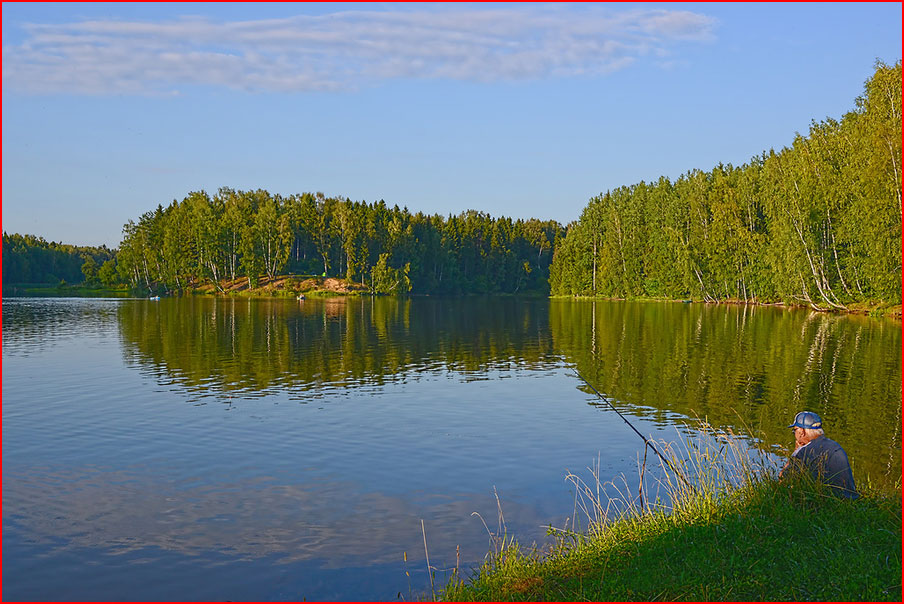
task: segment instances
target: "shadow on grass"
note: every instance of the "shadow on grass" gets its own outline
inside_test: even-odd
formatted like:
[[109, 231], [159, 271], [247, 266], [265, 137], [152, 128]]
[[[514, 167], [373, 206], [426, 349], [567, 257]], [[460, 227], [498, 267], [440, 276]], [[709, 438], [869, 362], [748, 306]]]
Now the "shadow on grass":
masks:
[[866, 487], [858, 500], [834, 498], [827, 489], [804, 474], [777, 482], [766, 466], [759, 466], [736, 445], [722, 446], [715, 437], [712, 448], [705, 447], [674, 461], [695, 477], [693, 488], [665, 477], [670, 502], [639, 507], [632, 498], [614, 507], [597, 480], [589, 485], [575, 479], [581, 508], [588, 522], [586, 531], [550, 530], [559, 540], [550, 551], [524, 550], [512, 542], [501, 552], [490, 552], [484, 565], [464, 581], [455, 574], [440, 595], [444, 600], [487, 601], [619, 601], [784, 600], [901, 601], [901, 500], [900, 483], [894, 493], [880, 493]]

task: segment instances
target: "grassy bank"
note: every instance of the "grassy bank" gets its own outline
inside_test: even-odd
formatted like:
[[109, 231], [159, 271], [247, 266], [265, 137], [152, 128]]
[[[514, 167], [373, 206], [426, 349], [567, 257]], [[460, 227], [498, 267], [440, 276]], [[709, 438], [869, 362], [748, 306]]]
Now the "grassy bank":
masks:
[[4, 297], [15, 296], [58, 297], [126, 297], [133, 294], [127, 286], [115, 287], [105, 287], [97, 285], [73, 284], [30, 283], [3, 284], [3, 293]]
[[[707, 302], [700, 300], [645, 297], [617, 298], [601, 296], [595, 296], [550, 295], [552, 299], [571, 299], [648, 302], [664, 302], [717, 304], [783, 307], [808, 310], [815, 310], [811, 306], [800, 304], [791, 304], [779, 301], [754, 302], [750, 301], [727, 299], [714, 302]], [[901, 303], [879, 302], [856, 302], [848, 305], [843, 309], [830, 309], [820, 310], [818, 312], [861, 314], [879, 317], [884, 316], [898, 318], [902, 318], [902, 307]]]
[[627, 510], [607, 519], [603, 503], [595, 500], [589, 531], [578, 534], [559, 531], [556, 545], [546, 552], [528, 551], [512, 544], [489, 558], [464, 581], [454, 575], [439, 597], [449, 601], [626, 601], [787, 600], [901, 601], [901, 493], [878, 493], [865, 488], [857, 501], [837, 499], [805, 477], [779, 483], [764, 473], [748, 473], [746, 468], [740, 477], [712, 471], [699, 492], [677, 488], [674, 508], [641, 511], [632, 504]]

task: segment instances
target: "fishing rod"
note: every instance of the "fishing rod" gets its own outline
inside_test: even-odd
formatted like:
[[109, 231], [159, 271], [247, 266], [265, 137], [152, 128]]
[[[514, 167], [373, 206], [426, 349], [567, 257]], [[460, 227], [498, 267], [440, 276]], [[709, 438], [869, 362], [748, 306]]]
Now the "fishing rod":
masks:
[[674, 466], [670, 460], [663, 456], [650, 439], [649, 439], [636, 429], [624, 415], [614, 406], [610, 400], [605, 397], [588, 381], [575, 369], [572, 369], [575, 375], [580, 379], [601, 399], [606, 402], [629, 427], [639, 436], [644, 440], [645, 444], [651, 448], [654, 452], [692, 491], [696, 492], [696, 489], [680, 471]]

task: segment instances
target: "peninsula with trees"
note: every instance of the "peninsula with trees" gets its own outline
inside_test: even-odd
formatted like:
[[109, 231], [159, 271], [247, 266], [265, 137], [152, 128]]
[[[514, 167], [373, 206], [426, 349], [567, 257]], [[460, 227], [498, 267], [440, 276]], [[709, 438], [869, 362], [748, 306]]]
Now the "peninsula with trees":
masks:
[[693, 169], [674, 180], [666, 178], [619, 187], [592, 198], [577, 220], [565, 226], [553, 220], [498, 218], [476, 210], [446, 216], [425, 214], [379, 201], [370, 203], [316, 193], [281, 195], [262, 190], [245, 191], [224, 187], [213, 194], [198, 190], [126, 222], [118, 249], [77, 247], [20, 234], [3, 234], [3, 282], [6, 293], [24, 284], [124, 287], [141, 294], [292, 295], [307, 291], [384, 294], [522, 294], [630, 299], [659, 299], [799, 305], [821, 310], [901, 312], [901, 64], [878, 63], [851, 111], [839, 118], [812, 122], [808, 134], [796, 134], [790, 147], [762, 152], [740, 167], [722, 163], [708, 171]]

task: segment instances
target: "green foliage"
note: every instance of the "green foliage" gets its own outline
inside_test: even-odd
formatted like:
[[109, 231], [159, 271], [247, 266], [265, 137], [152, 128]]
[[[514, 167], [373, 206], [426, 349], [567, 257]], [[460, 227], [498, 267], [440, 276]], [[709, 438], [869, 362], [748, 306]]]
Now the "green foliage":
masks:
[[84, 279], [87, 284], [92, 284], [96, 283], [98, 279], [97, 275], [98, 271], [98, 267], [96, 262], [92, 257], [88, 256], [81, 267], [81, 270], [85, 279]]
[[901, 303], [901, 63], [889, 66], [880, 62], [853, 110], [841, 119], [813, 123], [807, 136], [797, 135], [791, 147], [757, 156], [740, 168], [720, 164], [707, 173], [694, 169], [672, 182], [663, 177], [655, 184], [642, 183], [610, 191], [591, 199], [577, 223], [569, 226], [567, 236], [556, 248], [550, 275], [551, 294], [630, 298], [635, 296], [702, 299], [708, 301], [731, 299], [757, 302], [786, 301], [821, 309], [844, 308], [855, 302]]
[[522, 293], [629, 298], [642, 297], [707, 300], [786, 301], [823, 309], [901, 303], [901, 66], [878, 63], [854, 109], [840, 119], [813, 123], [807, 136], [798, 135], [790, 147], [765, 153], [741, 167], [720, 164], [708, 172], [693, 169], [677, 179], [621, 187], [592, 198], [579, 219], [565, 229], [554, 221], [498, 219], [473, 209], [456, 216], [413, 214], [406, 208], [309, 193], [284, 197], [262, 190], [244, 191], [222, 188], [213, 196], [198, 191], [126, 223], [119, 251], [63, 245], [27, 235], [3, 235], [3, 282], [120, 282], [152, 290], [179, 290], [204, 282], [217, 284], [245, 276], [250, 286], [284, 272], [341, 275], [348, 280], [371, 281], [372, 291], [421, 294]]
[[3, 275], [3, 283], [58, 283], [61, 279], [71, 283], [96, 280], [98, 266], [114, 257], [114, 252], [104, 247], [82, 247], [53, 242], [47, 242], [43, 238], [30, 235], [10, 234], [4, 233], [2, 237]]
[[454, 601], [899, 601], [901, 597], [900, 548], [901, 520], [897, 500], [873, 493], [856, 501], [838, 500], [814, 490], [799, 492], [776, 483], [763, 483], [740, 498], [705, 507], [710, 514], [670, 515], [660, 514], [621, 521], [574, 547], [564, 547], [545, 558], [508, 551], [499, 564], [488, 564], [467, 584], [451, 582], [442, 599]]
[[386, 253], [380, 255], [377, 263], [371, 271], [371, 286], [373, 292], [383, 294], [404, 294], [409, 292], [412, 286], [408, 276], [410, 272], [410, 263], [408, 263], [401, 269], [392, 268], [389, 264], [389, 258], [390, 254]]
[[114, 260], [111, 259], [104, 262], [97, 273], [97, 277], [103, 286], [111, 287], [117, 285], [119, 282]]
[[561, 240], [562, 227], [553, 221], [497, 219], [481, 212], [471, 211], [447, 218], [416, 214], [381, 201], [372, 204], [308, 193], [283, 197], [263, 190], [239, 191], [224, 188], [212, 197], [203, 192], [193, 192], [180, 202], [175, 201], [124, 225], [118, 260], [118, 273], [133, 285], [151, 288], [158, 283], [169, 289], [184, 289], [189, 283], [214, 282], [245, 277], [253, 287], [262, 276], [273, 277], [284, 272], [341, 275], [348, 280], [371, 281], [372, 290], [378, 293], [547, 293], [552, 243]]
[[670, 485], [668, 506], [621, 501], [627, 506], [612, 506], [597, 473], [595, 484], [574, 480], [578, 493], [575, 507], [591, 521], [586, 532], [550, 528], [558, 541], [548, 552], [523, 551], [514, 543], [500, 552], [491, 552], [486, 563], [465, 583], [453, 575], [442, 595], [448, 601], [899, 601], [901, 597], [901, 531], [900, 482], [893, 494], [861, 489], [861, 497], [855, 501], [831, 496], [825, 487], [802, 475], [779, 482], [727, 438], [715, 438], [700, 446], [690, 457], [697, 485], [695, 490]]

